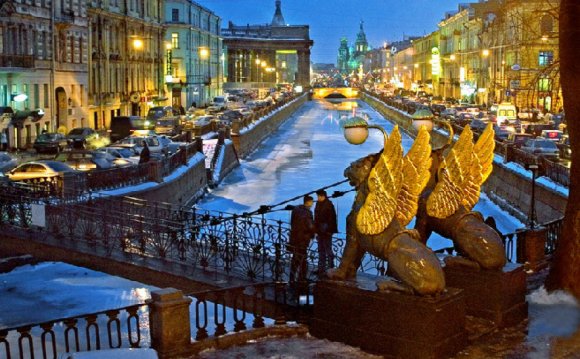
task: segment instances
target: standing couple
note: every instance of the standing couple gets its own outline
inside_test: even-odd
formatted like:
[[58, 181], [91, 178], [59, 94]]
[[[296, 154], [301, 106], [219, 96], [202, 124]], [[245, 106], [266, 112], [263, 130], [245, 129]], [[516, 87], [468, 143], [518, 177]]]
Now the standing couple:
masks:
[[318, 244], [318, 251], [319, 255], [318, 272], [319, 276], [324, 275], [327, 269], [334, 267], [334, 255], [332, 251], [332, 235], [337, 232], [337, 225], [336, 212], [333, 204], [327, 197], [325, 190], [317, 190], [317, 203], [313, 215], [311, 209], [313, 203], [313, 199], [310, 195], [306, 195], [303, 199], [303, 204], [294, 208], [291, 215], [291, 228], [289, 244], [289, 250], [292, 254], [292, 258], [290, 272], [290, 283], [302, 282], [306, 279], [307, 267], [307, 251], [310, 241], [316, 233]]

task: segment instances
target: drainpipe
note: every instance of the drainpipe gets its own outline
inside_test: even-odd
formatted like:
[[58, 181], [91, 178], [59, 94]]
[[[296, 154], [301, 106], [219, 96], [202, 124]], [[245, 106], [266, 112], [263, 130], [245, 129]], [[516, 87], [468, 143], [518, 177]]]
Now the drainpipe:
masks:
[[56, 46], [56, 39], [58, 35], [56, 34], [55, 21], [55, 3], [53, 0], [51, 7], [51, 22], [52, 44], [52, 55], [50, 73], [49, 79], [50, 83], [49, 88], [50, 93], [51, 119], [51, 127], [55, 133], [58, 127], [57, 122], [58, 110], [57, 110], [55, 98], [55, 67], [56, 61], [55, 59], [57, 51]]

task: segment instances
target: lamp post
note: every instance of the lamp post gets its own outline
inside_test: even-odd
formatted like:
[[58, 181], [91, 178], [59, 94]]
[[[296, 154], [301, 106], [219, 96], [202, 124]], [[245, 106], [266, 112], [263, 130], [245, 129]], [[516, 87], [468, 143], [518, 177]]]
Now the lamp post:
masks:
[[526, 167], [532, 172], [532, 186], [531, 193], [530, 208], [530, 212], [528, 220], [528, 224], [531, 230], [535, 229], [535, 224], [537, 220], [536, 216], [535, 203], [535, 185], [538, 167], [539, 166], [535, 164], [531, 164]]

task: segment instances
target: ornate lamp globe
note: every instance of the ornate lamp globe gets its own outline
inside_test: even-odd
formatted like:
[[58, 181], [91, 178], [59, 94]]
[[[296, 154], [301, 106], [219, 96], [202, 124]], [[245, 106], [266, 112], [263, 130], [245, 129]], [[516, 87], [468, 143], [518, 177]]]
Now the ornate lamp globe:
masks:
[[412, 124], [415, 129], [418, 130], [423, 126], [427, 127], [426, 128], [429, 132], [432, 130], [433, 126], [433, 114], [430, 110], [426, 109], [418, 109], [412, 116]]
[[368, 137], [369, 132], [368, 129], [368, 124], [366, 120], [358, 116], [354, 116], [346, 120], [341, 124], [344, 130], [344, 136], [346, 140], [350, 143], [355, 145], [359, 145], [365, 142]]

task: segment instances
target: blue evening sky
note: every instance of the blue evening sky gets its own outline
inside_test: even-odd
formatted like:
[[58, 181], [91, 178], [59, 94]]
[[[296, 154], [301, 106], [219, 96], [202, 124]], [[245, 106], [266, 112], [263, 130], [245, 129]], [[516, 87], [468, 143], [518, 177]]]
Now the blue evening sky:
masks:
[[[386, 42], [400, 41], [405, 36], [422, 36], [437, 29], [437, 24], [444, 16], [445, 12], [457, 10], [459, 3], [464, 3], [469, 1], [447, 0], [282, 0], [282, 12], [287, 23], [291, 25], [310, 25], [310, 35], [314, 42], [311, 59], [313, 62], [336, 63], [337, 51], [342, 37], [346, 37], [351, 45], [355, 41], [359, 28], [359, 24], [362, 19], [369, 44], [376, 48]], [[211, 10], [222, 18], [222, 27], [227, 27], [228, 20], [238, 25], [271, 23], [275, 8], [275, 0], [195, 0], [200, 4]]]

